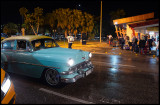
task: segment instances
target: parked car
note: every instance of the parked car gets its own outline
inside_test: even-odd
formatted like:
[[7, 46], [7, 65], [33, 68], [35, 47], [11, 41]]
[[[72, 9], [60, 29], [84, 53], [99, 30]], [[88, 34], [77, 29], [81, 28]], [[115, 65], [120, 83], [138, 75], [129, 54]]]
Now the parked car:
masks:
[[1, 36], [1, 41], [4, 39], [6, 38]]
[[7, 72], [5, 72], [1, 67], [1, 104], [15, 104], [15, 100], [16, 96], [13, 83], [10, 78], [10, 77]]
[[8, 38], [8, 35], [4, 33], [1, 33], [1, 41], [6, 38]]
[[90, 52], [79, 50], [64, 48], [59, 47], [59, 46], [55, 41], [55, 40], [50, 37], [46, 36], [39, 36], [31, 35], [27, 36], [22, 36], [12, 37], [4, 39], [1, 43], [1, 52], [6, 56], [7, 60], [2, 60], [8, 63], [8, 67], [7, 71], [37, 78], [44, 78], [41, 80], [43, 80], [48, 84], [52, 86], [60, 85], [62, 82], [69, 83], [75, 82], [80, 78], [85, 77], [90, 74], [93, 70], [93, 66], [90, 60], [90, 59], [92, 55]]
[[1, 33], [1, 37], [9, 38], [8, 37], [8, 35], [4, 33]]

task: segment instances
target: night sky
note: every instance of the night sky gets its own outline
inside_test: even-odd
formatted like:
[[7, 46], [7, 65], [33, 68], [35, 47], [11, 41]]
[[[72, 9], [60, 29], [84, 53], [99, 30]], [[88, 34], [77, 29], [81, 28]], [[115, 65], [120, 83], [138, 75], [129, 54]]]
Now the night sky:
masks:
[[[34, 8], [39, 7], [43, 8], [44, 12], [44, 16], [46, 13], [50, 13], [54, 10], [60, 8], [67, 8], [76, 9], [76, 8], [89, 13], [95, 16], [99, 16], [100, 14], [100, 0], [59, 0], [1, 0], [1, 24], [7, 24], [8, 22], [12, 22], [17, 24], [21, 24], [21, 17], [19, 12], [19, 8], [24, 7], [26, 7], [29, 11], [33, 12]], [[155, 17], [158, 18], [159, 7], [159, 3], [158, 0], [133, 0], [124, 0], [126, 1], [118, 0], [102, 0], [103, 2], [103, 18], [105, 21], [109, 19], [109, 14], [111, 11], [115, 11], [118, 9], [124, 9], [124, 10], [126, 13], [126, 17], [144, 14], [147, 13], [155, 12]], [[81, 6], [79, 7], [78, 5], [80, 4]]]

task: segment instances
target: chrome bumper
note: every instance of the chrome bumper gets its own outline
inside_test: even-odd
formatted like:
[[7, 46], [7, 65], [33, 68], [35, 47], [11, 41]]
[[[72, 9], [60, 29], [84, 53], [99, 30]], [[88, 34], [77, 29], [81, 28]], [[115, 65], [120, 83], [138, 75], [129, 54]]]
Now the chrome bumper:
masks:
[[93, 72], [93, 67], [89, 68], [89, 69], [85, 71], [81, 71], [81, 73], [80, 73], [74, 77], [72, 78], [65, 78], [61, 79], [61, 82], [68, 83], [72, 83], [77, 81], [78, 79], [86, 77], [86, 72], [91, 70], [90, 74], [91, 73]]

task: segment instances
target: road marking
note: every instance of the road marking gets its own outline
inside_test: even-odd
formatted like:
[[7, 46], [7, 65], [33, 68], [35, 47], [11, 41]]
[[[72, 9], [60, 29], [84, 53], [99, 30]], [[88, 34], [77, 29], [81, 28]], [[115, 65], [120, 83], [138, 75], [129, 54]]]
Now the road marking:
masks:
[[73, 97], [61, 94], [47, 89], [41, 88], [38, 90], [42, 91], [55, 95], [61, 97], [71, 100], [79, 102], [85, 104], [95, 104], [95, 103], [87, 101]]
[[129, 65], [117, 64], [109, 63], [103, 62], [91, 61], [94, 63], [101, 63], [111, 65], [117, 65], [122, 66], [133, 67], [137, 67], [135, 66]]

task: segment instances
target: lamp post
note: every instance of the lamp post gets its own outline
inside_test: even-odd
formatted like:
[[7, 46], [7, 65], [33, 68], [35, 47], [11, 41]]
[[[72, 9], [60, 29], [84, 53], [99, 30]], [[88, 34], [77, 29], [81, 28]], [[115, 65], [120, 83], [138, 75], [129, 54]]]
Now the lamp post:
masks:
[[101, 1], [101, 14], [100, 18], [101, 16], [100, 21], [100, 42], [101, 44], [101, 40], [102, 30], [102, 0]]

